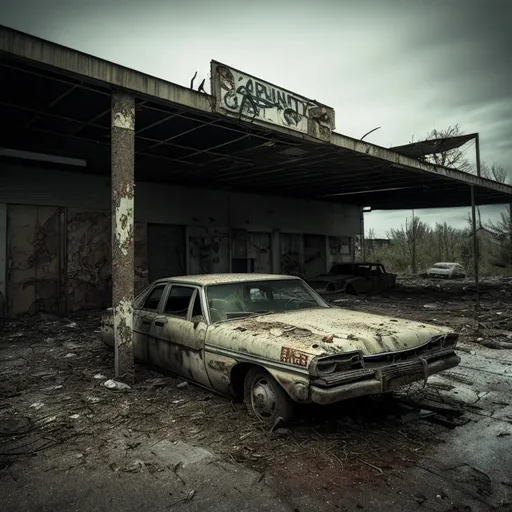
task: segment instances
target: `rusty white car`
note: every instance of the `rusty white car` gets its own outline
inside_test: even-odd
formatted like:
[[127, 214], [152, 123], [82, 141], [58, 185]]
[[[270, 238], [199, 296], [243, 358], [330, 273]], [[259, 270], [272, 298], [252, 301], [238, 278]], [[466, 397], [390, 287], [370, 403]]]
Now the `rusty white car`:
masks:
[[[457, 365], [461, 361], [455, 352], [458, 335], [449, 329], [406, 320], [352, 311], [329, 305], [299, 277], [247, 274], [222, 274], [167, 278], [154, 282], [136, 298], [134, 308], [134, 349], [136, 359], [171, 372], [219, 393], [245, 401], [250, 413], [264, 423], [286, 422], [291, 418], [295, 404], [329, 404], [364, 395], [384, 393], [416, 381], [426, 382], [429, 376]], [[102, 319], [102, 338], [108, 346], [113, 347], [112, 309]]]
[[427, 275], [428, 277], [449, 279], [464, 278], [466, 277], [466, 273], [464, 268], [460, 264], [453, 262], [437, 262], [432, 267], [427, 270]]

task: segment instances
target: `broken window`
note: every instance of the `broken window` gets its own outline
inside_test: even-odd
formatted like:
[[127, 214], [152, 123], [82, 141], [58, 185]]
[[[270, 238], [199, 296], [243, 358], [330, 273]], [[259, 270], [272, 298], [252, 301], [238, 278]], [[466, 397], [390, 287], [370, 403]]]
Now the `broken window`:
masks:
[[198, 292], [195, 297], [193, 306], [192, 315], [192, 320], [196, 319], [199, 320], [203, 320], [204, 322], [204, 315], [201, 303], [199, 291]]
[[144, 302], [143, 309], [152, 310], [156, 311], [160, 302], [165, 286], [165, 284], [161, 284], [156, 286], [150, 293]]
[[173, 285], [169, 294], [166, 304], [164, 312], [171, 315], [186, 318], [191, 299], [194, 291], [194, 288], [183, 286], [177, 286]]

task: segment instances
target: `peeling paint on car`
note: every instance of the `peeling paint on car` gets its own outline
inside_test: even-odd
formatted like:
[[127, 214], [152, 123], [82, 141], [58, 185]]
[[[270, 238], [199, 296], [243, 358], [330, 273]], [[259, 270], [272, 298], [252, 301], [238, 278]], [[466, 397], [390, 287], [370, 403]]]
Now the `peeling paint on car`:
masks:
[[[135, 309], [135, 318], [144, 317], [147, 323], [150, 314], [153, 324], [147, 342], [148, 350], [147, 361], [224, 394], [233, 394], [233, 368], [241, 368], [243, 381], [243, 367], [257, 366], [266, 369], [295, 401], [325, 404], [364, 394], [383, 392], [403, 382], [407, 383], [425, 379], [431, 374], [457, 365], [460, 360], [454, 351], [457, 335], [447, 328], [331, 307], [313, 307], [274, 313], [258, 314], [212, 323], [182, 318]], [[284, 279], [289, 280], [289, 276], [243, 275], [227, 275], [191, 276], [190, 280], [199, 290], [217, 282], [245, 282]], [[106, 319], [102, 324], [102, 336], [108, 345], [112, 330]], [[184, 284], [186, 278], [178, 277], [166, 281]], [[445, 346], [444, 342], [449, 334], [451, 341]]]

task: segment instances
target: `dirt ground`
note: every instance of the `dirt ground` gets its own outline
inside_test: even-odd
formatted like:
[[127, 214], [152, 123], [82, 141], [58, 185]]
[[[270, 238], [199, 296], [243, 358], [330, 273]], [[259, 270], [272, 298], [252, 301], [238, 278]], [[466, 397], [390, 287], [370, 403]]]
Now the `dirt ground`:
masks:
[[[124, 392], [109, 390], [102, 384], [113, 376], [113, 356], [99, 340], [99, 312], [84, 312], [66, 320], [44, 315], [6, 322], [0, 329], [0, 510], [90, 510], [91, 502], [96, 510], [308, 510], [437, 510], [441, 511], [512, 510], [512, 350], [500, 349], [512, 341], [512, 289], [510, 280], [486, 280], [481, 287], [481, 308], [474, 309], [474, 285], [469, 281], [402, 280], [398, 289], [387, 297], [341, 297], [333, 299], [342, 307], [453, 326], [461, 335], [461, 366], [433, 378], [424, 390], [421, 385], [410, 386], [393, 397], [359, 399], [328, 408], [310, 407], [302, 409], [296, 421], [287, 428], [269, 432], [248, 418], [244, 406], [172, 377], [139, 365], [136, 384]], [[426, 410], [405, 408], [403, 399], [429, 400], [458, 413], [435, 415]]]

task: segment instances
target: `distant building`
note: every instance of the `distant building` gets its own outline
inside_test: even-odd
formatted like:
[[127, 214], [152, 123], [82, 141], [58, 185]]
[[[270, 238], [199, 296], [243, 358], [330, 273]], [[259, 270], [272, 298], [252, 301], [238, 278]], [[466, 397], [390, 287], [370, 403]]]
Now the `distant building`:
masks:
[[391, 246], [393, 242], [389, 239], [381, 238], [374, 238], [365, 240], [366, 248], [367, 253], [373, 253], [379, 250], [384, 249]]

